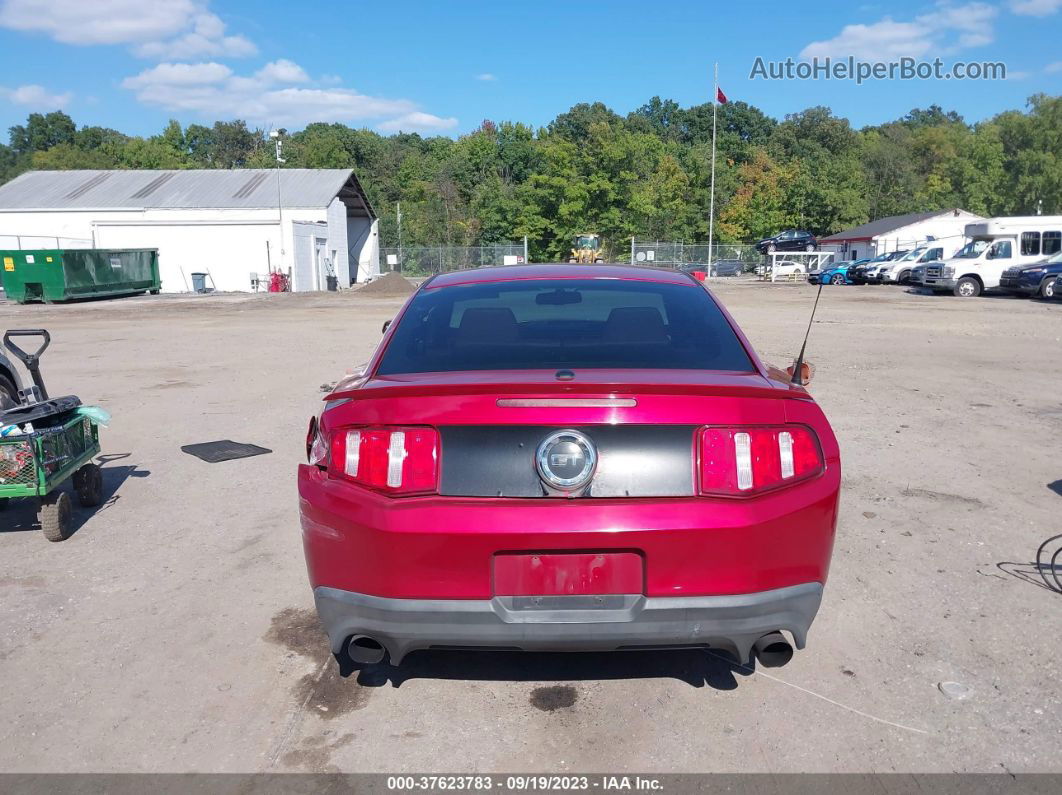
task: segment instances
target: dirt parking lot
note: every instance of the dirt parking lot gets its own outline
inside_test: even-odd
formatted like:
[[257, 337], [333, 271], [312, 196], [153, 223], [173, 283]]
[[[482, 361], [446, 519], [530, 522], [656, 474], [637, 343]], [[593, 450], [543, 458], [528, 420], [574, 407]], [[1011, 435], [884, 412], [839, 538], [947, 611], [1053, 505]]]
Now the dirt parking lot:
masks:
[[[0, 305], [0, 327], [47, 326], [54, 339], [42, 365], [53, 395], [72, 392], [113, 412], [113, 424], [103, 434], [106, 505], [92, 513], [78, 510], [76, 535], [53, 545], [35, 531], [33, 507], [16, 503], [0, 516], [0, 771], [646, 771], [1062, 772], [1061, 596], [1042, 587], [1030, 563], [1040, 542], [1062, 531], [1062, 434], [1062, 303], [934, 297], [886, 287], [825, 289], [809, 350], [818, 370], [812, 388], [839, 436], [844, 465], [841, 519], [831, 578], [807, 648], [786, 668], [751, 671], [698, 651], [569, 655], [414, 652], [393, 677], [372, 666], [341, 676], [317, 624], [302, 559], [295, 481], [307, 421], [325, 385], [367, 358], [401, 300], [343, 294], [139, 298], [55, 307]], [[798, 348], [814, 294], [810, 286], [722, 283], [716, 289], [765, 359], [786, 365]], [[179, 451], [182, 445], [225, 438], [267, 446], [273, 454], [211, 466]], [[966, 697], [952, 698], [937, 686], [958, 682]]]

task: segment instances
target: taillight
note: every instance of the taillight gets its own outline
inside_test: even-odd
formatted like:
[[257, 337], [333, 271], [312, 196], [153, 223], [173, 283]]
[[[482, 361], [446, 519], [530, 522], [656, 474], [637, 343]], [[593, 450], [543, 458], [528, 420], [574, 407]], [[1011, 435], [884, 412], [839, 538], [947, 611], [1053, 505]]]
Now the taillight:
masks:
[[439, 435], [435, 429], [420, 427], [385, 427], [338, 430], [333, 434], [331, 444], [331, 472], [370, 488], [396, 494], [430, 493], [437, 491], [439, 446]]
[[817, 437], [810, 428], [800, 425], [766, 427], [707, 427], [702, 429], [700, 439], [700, 493], [706, 495], [729, 496], [748, 496], [795, 483], [816, 476], [824, 470], [824, 463]]
[[311, 418], [308, 430], [306, 443], [307, 449], [307, 460], [310, 465], [322, 467], [327, 467], [328, 463], [328, 442], [326, 437], [319, 427], [316, 417]]

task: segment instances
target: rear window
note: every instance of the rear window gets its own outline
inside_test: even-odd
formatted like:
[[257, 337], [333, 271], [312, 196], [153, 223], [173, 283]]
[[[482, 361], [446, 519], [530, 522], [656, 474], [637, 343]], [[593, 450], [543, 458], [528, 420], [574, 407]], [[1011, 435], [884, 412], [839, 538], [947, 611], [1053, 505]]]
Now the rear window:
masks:
[[379, 374], [484, 370], [583, 368], [685, 369], [753, 371], [752, 363], [723, 314], [704, 290], [694, 286], [622, 280], [569, 280], [563, 279], [475, 284], [423, 290], [415, 297], [400, 322], [377, 370]]

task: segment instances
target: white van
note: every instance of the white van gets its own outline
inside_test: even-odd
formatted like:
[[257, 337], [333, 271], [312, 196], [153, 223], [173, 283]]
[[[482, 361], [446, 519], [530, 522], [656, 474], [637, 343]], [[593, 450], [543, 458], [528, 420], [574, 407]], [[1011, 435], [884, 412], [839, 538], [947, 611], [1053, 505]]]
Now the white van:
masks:
[[1001, 274], [1007, 269], [1034, 263], [1059, 250], [1062, 245], [1062, 216], [1026, 216], [995, 218], [965, 226], [965, 235], [971, 241], [951, 258], [927, 265], [923, 285], [938, 292], [948, 291], [963, 297], [976, 297], [986, 290], [999, 288]]

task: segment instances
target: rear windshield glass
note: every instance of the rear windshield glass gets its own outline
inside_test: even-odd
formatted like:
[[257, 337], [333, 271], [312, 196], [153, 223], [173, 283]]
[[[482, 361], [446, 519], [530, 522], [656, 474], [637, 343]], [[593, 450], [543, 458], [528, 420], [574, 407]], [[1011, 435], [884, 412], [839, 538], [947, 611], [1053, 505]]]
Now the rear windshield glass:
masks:
[[705, 291], [695, 286], [620, 280], [569, 280], [563, 279], [475, 284], [424, 290], [416, 296], [403, 316], [376, 372], [380, 374], [482, 370], [581, 368], [688, 369], [753, 371], [752, 363], [724, 316]]

